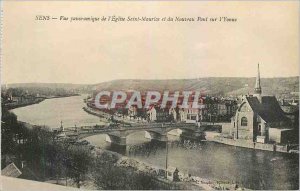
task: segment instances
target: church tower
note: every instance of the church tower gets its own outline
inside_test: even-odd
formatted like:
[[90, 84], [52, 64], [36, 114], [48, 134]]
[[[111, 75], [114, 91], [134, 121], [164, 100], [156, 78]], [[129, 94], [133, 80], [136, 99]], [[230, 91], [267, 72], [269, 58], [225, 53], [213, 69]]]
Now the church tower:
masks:
[[256, 80], [254, 91], [254, 96], [257, 97], [260, 102], [261, 102], [261, 97], [262, 91], [260, 82], [260, 78], [259, 63], [258, 65], [258, 71], [257, 75]]

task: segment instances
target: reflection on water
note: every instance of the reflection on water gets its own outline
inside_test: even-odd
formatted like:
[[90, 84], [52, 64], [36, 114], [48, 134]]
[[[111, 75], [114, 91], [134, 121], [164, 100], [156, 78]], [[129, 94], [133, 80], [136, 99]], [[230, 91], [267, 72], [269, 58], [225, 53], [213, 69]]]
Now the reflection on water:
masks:
[[[299, 166], [299, 159], [298, 155], [293, 155], [248, 149], [236, 147], [210, 142], [197, 142], [180, 139], [178, 136], [168, 135], [169, 140], [168, 147], [168, 166], [177, 167], [180, 171], [205, 178], [209, 178], [217, 180], [224, 180], [232, 182], [236, 182], [247, 188], [256, 189], [298, 189], [299, 184], [298, 182], [299, 176], [298, 172]], [[166, 152], [166, 144], [162, 142], [154, 141], [144, 138], [144, 132], [139, 132], [129, 135], [127, 139], [128, 146], [122, 147], [105, 142], [105, 135], [97, 135], [86, 138], [91, 143], [110, 150], [118, 152], [129, 157], [141, 160], [158, 167], [165, 168]]]

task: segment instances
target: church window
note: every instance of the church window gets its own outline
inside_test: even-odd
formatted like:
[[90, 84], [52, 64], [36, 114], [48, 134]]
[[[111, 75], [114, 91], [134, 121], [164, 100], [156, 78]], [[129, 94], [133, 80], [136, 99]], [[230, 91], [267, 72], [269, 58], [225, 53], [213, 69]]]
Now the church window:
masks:
[[248, 122], [246, 117], [242, 117], [241, 120], [241, 126], [247, 126], [247, 124]]

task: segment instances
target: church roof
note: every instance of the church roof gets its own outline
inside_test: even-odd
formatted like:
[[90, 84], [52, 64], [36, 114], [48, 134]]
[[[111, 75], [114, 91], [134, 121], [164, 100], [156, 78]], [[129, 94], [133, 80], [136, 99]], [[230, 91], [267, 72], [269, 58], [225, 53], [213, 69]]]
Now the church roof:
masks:
[[250, 106], [253, 110], [256, 113], [266, 122], [273, 122], [288, 121], [288, 119], [284, 114], [284, 113], [280, 107], [279, 103], [278, 103], [276, 98], [273, 96], [263, 96], [262, 99], [261, 104], [259, 101], [257, 97], [246, 97], [247, 100]]

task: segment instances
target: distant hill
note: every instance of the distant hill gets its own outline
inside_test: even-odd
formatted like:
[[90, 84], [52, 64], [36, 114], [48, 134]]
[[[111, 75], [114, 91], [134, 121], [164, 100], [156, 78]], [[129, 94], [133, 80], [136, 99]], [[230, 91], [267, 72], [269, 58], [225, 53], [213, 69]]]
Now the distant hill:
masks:
[[[253, 94], [253, 91], [255, 82], [255, 78], [226, 77], [209, 77], [211, 78], [187, 79], [158, 80], [115, 80], [107, 82], [97, 84], [92, 88], [95, 90], [137, 90], [142, 91], [151, 90], [162, 91], [167, 90], [171, 91], [180, 90], [178, 91], [187, 90], [201, 91], [205, 94], [219, 96], [235, 96], [248, 94]], [[262, 89], [264, 95], [275, 95], [280, 98], [283, 95], [290, 95], [291, 92], [299, 92], [299, 77], [284, 77], [282, 78], [262, 78], [261, 81]]]
[[42, 92], [54, 90], [58, 90], [73, 91], [79, 93], [91, 93], [92, 91], [92, 85], [80, 84], [62, 83], [16, 83], [12, 84], [7, 84], [7, 86], [2, 85], [1, 88], [6, 88], [4, 87], [11, 88], [19, 88], [24, 90], [28, 90], [30, 92], [37, 92], [42, 91]]
[[[205, 94], [217, 96], [235, 96], [248, 94], [252, 94], [255, 82], [255, 78], [227, 77], [208, 77], [210, 78], [186, 79], [157, 80], [146, 80], [132, 79], [116, 80], [95, 84], [74, 84], [52, 83], [43, 83], [9, 84], [10, 88], [15, 87], [13, 88], [21, 87], [30, 89], [40, 87], [54, 89], [60, 88], [68, 90], [74, 90], [81, 93], [90, 93], [96, 90], [106, 90], [110, 91], [115, 90], [134, 90], [145, 91], [150, 90], [163, 91], [167, 90], [172, 91], [178, 90], [179, 91], [188, 90], [201, 91]], [[261, 83], [264, 96], [265, 95], [275, 95], [278, 97], [284, 96], [289, 97], [291, 92], [299, 92], [299, 77], [283, 77], [279, 78], [262, 78]]]
[[[81, 87], [83, 86], [82, 84], [78, 84], [64, 83], [14, 83], [12, 84], [11, 84], [6, 85], [10, 88], [60, 88], [69, 89]], [[3, 88], [3, 85], [2, 86]]]

